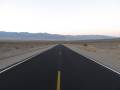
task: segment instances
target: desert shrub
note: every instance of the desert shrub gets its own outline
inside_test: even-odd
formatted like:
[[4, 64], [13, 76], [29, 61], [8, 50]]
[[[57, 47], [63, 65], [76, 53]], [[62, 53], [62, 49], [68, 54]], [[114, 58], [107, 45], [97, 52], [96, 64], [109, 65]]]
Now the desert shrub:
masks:
[[15, 47], [15, 49], [20, 49], [20, 47]]
[[85, 47], [89, 45], [86, 43], [84, 43], [83, 46], [85, 46]]

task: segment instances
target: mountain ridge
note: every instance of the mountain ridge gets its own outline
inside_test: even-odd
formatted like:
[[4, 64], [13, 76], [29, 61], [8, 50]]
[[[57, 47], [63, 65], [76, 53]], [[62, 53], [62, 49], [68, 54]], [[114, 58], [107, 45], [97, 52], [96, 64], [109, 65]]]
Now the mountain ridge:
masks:
[[0, 31], [0, 39], [3, 40], [9, 39], [10, 40], [63, 40], [67, 41], [72, 40], [91, 40], [106, 39], [111, 39], [116, 37], [101, 35], [64, 35], [56, 34], [42, 33], [36, 33], [22, 32], [10, 32]]

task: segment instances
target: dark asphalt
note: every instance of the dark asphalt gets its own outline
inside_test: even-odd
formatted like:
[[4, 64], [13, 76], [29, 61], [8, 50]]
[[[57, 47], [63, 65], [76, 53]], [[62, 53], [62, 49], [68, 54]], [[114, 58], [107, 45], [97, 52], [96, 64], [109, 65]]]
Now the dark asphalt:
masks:
[[120, 75], [119, 75], [108, 69], [107, 69], [100, 65], [80, 55], [65, 47], [61, 45], [57, 45], [57, 46], [35, 57], [13, 68], [1, 74], [0, 75], [0, 90], [56, 90], [57, 82], [57, 74], [58, 70], [61, 71], [61, 90], [120, 90]]

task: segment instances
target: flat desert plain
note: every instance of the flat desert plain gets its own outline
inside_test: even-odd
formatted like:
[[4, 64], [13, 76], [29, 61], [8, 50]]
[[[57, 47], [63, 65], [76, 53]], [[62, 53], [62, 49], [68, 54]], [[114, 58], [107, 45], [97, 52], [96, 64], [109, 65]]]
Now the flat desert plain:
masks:
[[105, 40], [101, 41], [103, 40], [98, 41], [100, 40], [96, 41], [92, 41], [80, 42], [76, 42], [72, 43], [72, 41], [70, 44], [66, 44], [64, 45], [70, 48], [74, 51], [91, 59], [92, 60], [96, 61], [94, 62], [98, 62], [98, 63], [108, 67], [113, 70], [118, 71], [116, 72], [120, 73], [120, 39], [117, 39], [113, 40]]
[[5, 68], [7, 66], [22, 60], [28, 57], [33, 55], [34, 54], [42, 52], [49, 49], [53, 47], [57, 44], [62, 44], [76, 52], [91, 59], [92, 60], [109, 68], [119, 73], [120, 73], [120, 39], [117, 39], [113, 40], [108, 40], [84, 41], [58, 41], [54, 42], [50, 41], [0, 41], [0, 69]]
[[0, 69], [5, 68], [5, 67], [20, 61], [25, 59], [29, 57], [38, 53], [40, 53], [48, 49], [53, 47], [54, 46], [53, 43], [45, 41], [9, 41], [5, 40], [7, 41], [0, 41]]

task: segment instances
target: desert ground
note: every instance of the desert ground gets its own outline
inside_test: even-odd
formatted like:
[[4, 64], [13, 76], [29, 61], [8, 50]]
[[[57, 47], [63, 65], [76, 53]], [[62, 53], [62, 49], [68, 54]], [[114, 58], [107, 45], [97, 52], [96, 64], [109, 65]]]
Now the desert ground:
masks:
[[32, 51], [36, 50], [40, 48], [44, 48], [46, 46], [52, 44], [48, 42], [44, 42], [30, 41], [32, 42], [28, 41], [1, 41], [0, 44], [0, 61], [2, 59], [9, 58], [9, 57], [18, 55], [26, 53]]
[[113, 70], [114, 70], [119, 73], [120, 73], [120, 39], [116, 39], [114, 40], [104, 40], [82, 41], [0, 41], [0, 69], [24, 59], [34, 54], [42, 52], [51, 48], [58, 44], [62, 44], [70, 48], [74, 51], [91, 59], [98, 63], [108, 67]]
[[5, 40], [7, 41], [0, 41], [0, 69], [6, 68], [5, 67], [20, 61], [25, 59], [31, 56], [44, 51], [48, 49], [53, 47], [54, 45], [52, 44], [55, 44], [50, 42], [44, 41], [9, 41]]
[[117, 39], [113, 40], [106, 40], [90, 41], [76, 42], [72, 43], [72, 42], [68, 44], [66, 44], [64, 45], [70, 48], [74, 51], [87, 57], [95, 61], [95, 62], [99, 62], [98, 63], [108, 67], [109, 68], [118, 72], [119, 74], [120, 72], [120, 39]]

